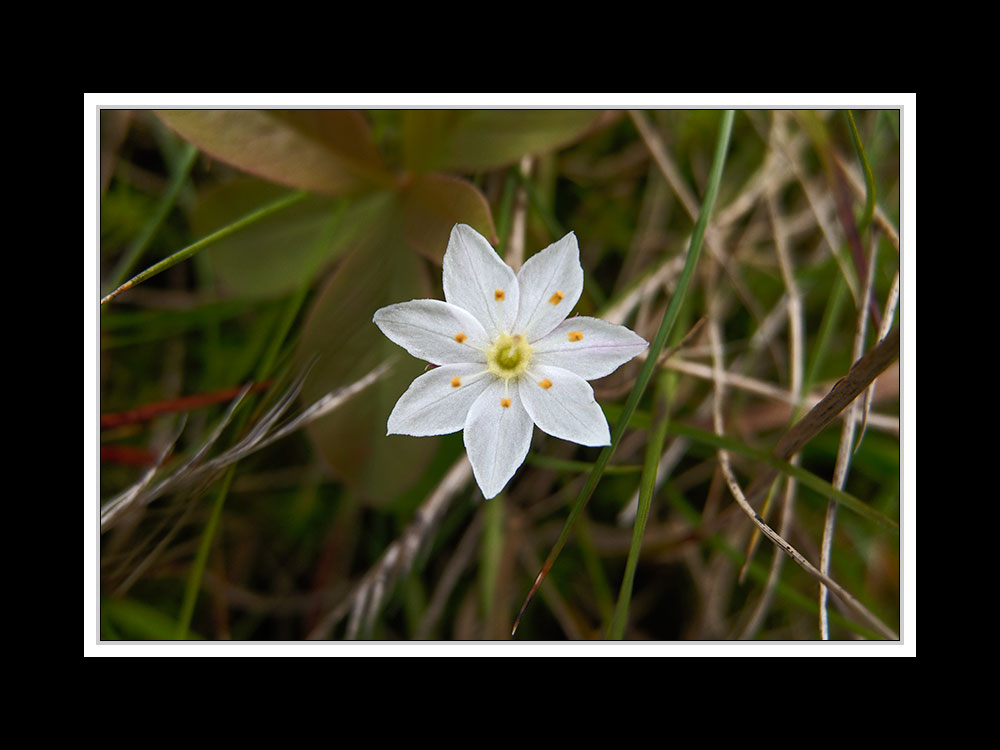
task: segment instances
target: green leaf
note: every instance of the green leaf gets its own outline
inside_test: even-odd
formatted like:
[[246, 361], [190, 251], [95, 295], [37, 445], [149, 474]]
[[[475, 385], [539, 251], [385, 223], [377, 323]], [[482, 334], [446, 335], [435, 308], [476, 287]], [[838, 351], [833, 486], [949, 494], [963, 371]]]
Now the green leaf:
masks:
[[416, 251], [441, 265], [452, 227], [457, 223], [469, 224], [493, 243], [497, 242], [496, 231], [489, 205], [482, 193], [469, 182], [449, 175], [433, 174], [416, 178], [401, 191], [400, 215], [403, 233], [409, 245]]
[[404, 115], [403, 146], [404, 165], [409, 169], [420, 172], [436, 170], [477, 170], [493, 168], [513, 163], [526, 154], [538, 155], [566, 146], [583, 136], [601, 115], [601, 111], [589, 110], [409, 110]]
[[393, 180], [372, 140], [368, 125], [360, 112], [347, 110], [234, 110], [170, 110], [157, 112], [160, 118], [184, 138], [215, 158], [246, 172], [283, 185], [328, 195], [342, 195], [362, 192], [377, 186], [389, 186]]
[[386, 436], [387, 417], [395, 402], [425, 365], [411, 358], [382, 335], [371, 319], [378, 308], [392, 303], [428, 296], [429, 284], [418, 255], [409, 251], [399, 229], [397, 214], [387, 212], [384, 222], [373, 230], [346, 257], [315, 299], [303, 329], [296, 357], [304, 364], [316, 360], [303, 389], [302, 401], [310, 404], [333, 389], [352, 383], [389, 358], [397, 359], [392, 373], [360, 393], [326, 417], [309, 425], [308, 435], [332, 473], [371, 504], [387, 505], [419, 478], [437, 446], [438, 439]]

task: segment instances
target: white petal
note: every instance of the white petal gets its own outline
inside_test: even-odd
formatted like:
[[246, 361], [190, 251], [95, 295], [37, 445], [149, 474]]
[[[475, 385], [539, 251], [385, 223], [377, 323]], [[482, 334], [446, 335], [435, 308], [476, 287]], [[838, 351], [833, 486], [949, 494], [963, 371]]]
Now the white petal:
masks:
[[512, 381], [507, 386], [503, 380], [494, 379], [485, 389], [468, 412], [463, 435], [467, 452], [476, 480], [486, 500], [496, 496], [506, 485], [523, 462], [530, 446], [533, 424], [521, 403], [516, 382]]
[[549, 334], [533, 344], [532, 365], [555, 366], [569, 370], [587, 381], [607, 376], [623, 364], [643, 352], [649, 346], [646, 341], [627, 328], [598, 319], [584, 316], [576, 316], [561, 323]]
[[373, 320], [383, 333], [395, 343], [403, 347], [413, 356], [434, 364], [485, 363], [486, 359], [484, 350], [490, 346], [490, 341], [478, 320], [463, 308], [439, 300], [415, 300], [388, 306], [376, 311]]
[[592, 388], [585, 380], [571, 372], [557, 367], [537, 366], [533, 363], [527, 374], [519, 383], [519, 392], [525, 408], [533, 421], [542, 431], [555, 437], [588, 446], [610, 445], [610, 434], [607, 421], [600, 407], [595, 401]]
[[518, 309], [519, 290], [518, 283], [513, 271], [499, 256], [485, 238], [467, 225], [457, 224], [452, 230], [443, 262], [443, 287], [446, 300], [466, 310], [477, 318], [491, 338], [495, 338], [499, 333], [512, 332]]
[[526, 261], [517, 274], [520, 296], [520, 307], [514, 331], [524, 335], [529, 343], [544, 336], [567, 317], [579, 299], [583, 288], [583, 273], [576, 236], [571, 232]]
[[456, 432], [463, 429], [470, 408], [493, 379], [480, 364], [453, 364], [436, 368], [417, 377], [397, 402], [388, 419], [387, 434], [398, 434], [416, 436], [440, 435]]

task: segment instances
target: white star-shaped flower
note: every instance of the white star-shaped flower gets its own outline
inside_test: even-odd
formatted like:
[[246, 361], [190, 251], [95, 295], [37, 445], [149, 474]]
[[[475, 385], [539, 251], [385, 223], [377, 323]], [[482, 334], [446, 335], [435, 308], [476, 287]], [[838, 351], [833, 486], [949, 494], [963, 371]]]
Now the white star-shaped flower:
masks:
[[372, 319], [390, 340], [437, 367], [417, 377], [398, 401], [388, 419], [388, 434], [427, 436], [464, 431], [464, 441], [476, 480], [486, 499], [496, 496], [506, 485], [527, 456], [534, 424], [549, 435], [590, 447], [610, 444], [609, 425], [587, 381], [603, 377], [645, 350], [649, 343], [627, 328], [590, 317], [567, 318], [583, 290], [583, 274], [576, 237], [572, 232], [527, 260], [517, 274], [499, 257], [487, 240], [466, 224], [454, 226], [443, 261], [443, 287], [446, 300], [412, 300], [379, 309]]

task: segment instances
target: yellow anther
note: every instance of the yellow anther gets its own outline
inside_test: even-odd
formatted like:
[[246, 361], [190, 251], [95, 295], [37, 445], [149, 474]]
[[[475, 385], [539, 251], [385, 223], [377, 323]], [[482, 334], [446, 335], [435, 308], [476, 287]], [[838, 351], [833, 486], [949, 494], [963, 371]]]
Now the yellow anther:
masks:
[[453, 338], [459, 343], [463, 343], [467, 338], [466, 334], [462, 333], [464, 332], [460, 332]]
[[500, 403], [503, 408], [509, 408], [511, 404], [511, 399], [507, 398], [502, 398]]
[[552, 383], [549, 379], [545, 378], [538, 382], [538, 385], [546, 390], [552, 387]]
[[505, 298], [505, 292], [501, 289], [497, 289], [494, 294], [495, 300], [498, 301], [503, 301]]
[[568, 333], [568, 340], [572, 342], [576, 342], [583, 339], [583, 333], [580, 331], [573, 331]]
[[461, 385], [461, 381], [460, 377], [456, 376], [451, 379], [451, 387], [456, 388], [460, 387]]
[[555, 305], [559, 304], [563, 299], [566, 295], [561, 291], [556, 291], [553, 295], [549, 300], [549, 304]]

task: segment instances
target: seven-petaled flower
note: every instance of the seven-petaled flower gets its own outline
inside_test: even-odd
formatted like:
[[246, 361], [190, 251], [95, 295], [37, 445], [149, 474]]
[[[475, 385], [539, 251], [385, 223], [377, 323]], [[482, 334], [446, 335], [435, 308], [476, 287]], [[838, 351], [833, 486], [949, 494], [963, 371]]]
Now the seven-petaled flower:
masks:
[[587, 381], [604, 377], [646, 349], [647, 342], [627, 328], [590, 317], [567, 317], [583, 292], [583, 274], [576, 237], [572, 232], [527, 260], [516, 274], [496, 253], [487, 240], [466, 224], [454, 226], [443, 261], [443, 287], [446, 300], [415, 300], [387, 306], [375, 312], [374, 321], [389, 339], [437, 367], [417, 377], [398, 401], [388, 419], [388, 434], [423, 436], [447, 434], [464, 429], [464, 441], [477, 483], [488, 500], [503, 489], [527, 456], [534, 424], [549, 435], [587, 446], [609, 445], [610, 437], [607, 421]]

